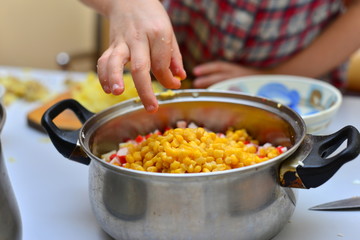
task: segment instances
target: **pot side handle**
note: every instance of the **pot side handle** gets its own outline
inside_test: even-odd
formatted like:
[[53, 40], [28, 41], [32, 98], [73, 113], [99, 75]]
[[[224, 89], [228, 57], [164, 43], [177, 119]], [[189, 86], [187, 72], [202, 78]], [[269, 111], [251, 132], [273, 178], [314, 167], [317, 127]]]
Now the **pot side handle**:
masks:
[[[347, 126], [332, 134], [321, 136], [307, 135], [301, 145], [294, 154], [284, 161], [280, 168], [280, 184], [285, 187], [306, 188], [314, 188], [320, 186], [328, 180], [340, 169], [342, 165], [356, 158], [360, 152], [360, 135], [357, 129], [352, 126]], [[340, 152], [336, 152], [341, 145], [346, 142], [346, 146]]]
[[88, 119], [95, 114], [83, 107], [80, 103], [73, 99], [67, 99], [59, 102], [50, 107], [42, 116], [41, 123], [44, 128], [47, 132], [52, 142], [60, 154], [61, 153], [64, 157], [87, 165], [90, 163], [90, 158], [84, 153], [80, 149], [77, 143], [78, 142], [80, 129], [71, 131], [59, 129], [54, 123], [53, 120], [64, 111], [68, 109], [72, 110], [79, 120], [84, 124]]

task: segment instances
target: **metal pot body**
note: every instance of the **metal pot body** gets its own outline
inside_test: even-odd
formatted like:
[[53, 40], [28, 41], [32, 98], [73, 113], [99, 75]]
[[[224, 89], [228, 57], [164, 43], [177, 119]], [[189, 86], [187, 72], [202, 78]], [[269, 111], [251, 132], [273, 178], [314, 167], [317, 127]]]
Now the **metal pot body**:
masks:
[[[0, 144], [0, 239], [9, 240], [17, 240], [21, 239], [22, 235], [22, 229], [20, 215], [18, 207], [14, 193], [11, 184], [10, 180], [8, 176], [4, 160], [3, 155], [1, 143]], [[1, 103], [0, 105], [0, 131], [1, 131], [6, 119], [5, 109]]]
[[278, 233], [288, 221], [295, 209], [295, 196], [292, 189], [280, 187], [277, 181], [277, 165], [245, 173], [234, 172], [214, 176], [200, 177], [168, 177], [139, 175], [113, 171], [94, 161], [90, 165], [89, 181], [90, 185], [90, 201], [96, 217], [103, 229], [116, 239], [178, 240], [185, 239], [207, 240], [212, 239], [270, 239]]
[[[49, 109], [43, 116], [42, 123], [58, 151], [68, 158], [89, 165], [89, 187], [91, 206], [100, 226], [115, 239], [167, 239], [196, 239], [270, 239], [278, 233], [288, 221], [294, 210], [296, 203], [296, 195], [293, 189], [287, 187], [295, 183], [296, 187], [316, 187], [330, 178], [342, 164], [358, 156], [360, 138], [357, 130], [351, 126], [330, 136], [318, 137], [306, 134], [305, 123], [297, 113], [285, 106], [269, 100], [242, 94], [217, 91], [195, 90], [176, 91], [173, 95], [158, 95], [159, 111], [153, 114], [147, 113], [139, 100], [129, 100], [96, 114], [90, 113], [78, 103], [70, 100], [59, 103]], [[111, 165], [100, 159], [99, 156], [117, 148], [119, 143], [134, 138], [139, 134], [144, 135], [157, 129], [162, 130], [168, 127], [174, 127], [177, 120], [192, 122], [216, 132], [223, 132], [230, 127], [237, 129], [244, 128], [263, 144], [267, 142], [287, 147], [288, 151], [273, 159], [251, 166], [219, 172], [192, 174], [170, 174], [142, 172]], [[84, 127], [75, 132], [64, 131], [56, 127], [52, 120], [63, 111], [68, 108], [76, 113]], [[346, 139], [349, 148], [332, 158], [325, 158], [330, 154]], [[297, 170], [302, 170], [303, 179], [299, 177]], [[316, 164], [307, 169], [308, 161]], [[304, 185], [301, 180], [312, 179]], [[308, 173], [319, 167], [320, 171]], [[324, 172], [323, 161], [328, 171]], [[337, 164], [329, 167], [328, 162]]]
[[192, 121], [214, 131], [223, 131], [230, 127], [245, 128], [263, 143], [268, 142], [278, 145], [283, 145], [291, 148], [304, 137], [305, 131], [301, 118], [283, 106], [261, 100], [246, 96], [238, 97], [219, 94], [197, 96], [196, 91], [180, 96], [165, 98], [160, 102], [159, 112], [150, 115], [141, 108], [136, 109], [133, 102], [128, 107], [123, 105], [99, 114], [85, 124], [81, 136], [81, 144], [92, 157], [89, 171], [90, 199], [95, 214], [103, 229], [116, 239], [232, 239], [269, 239], [276, 235], [290, 218], [294, 210], [296, 200], [293, 190], [281, 187], [277, 182], [278, 168], [283, 159], [275, 159], [270, 162], [252, 167], [222, 172], [215, 174], [185, 174], [179, 175], [142, 173], [110, 166], [94, 157], [115, 148], [117, 144], [127, 138], [134, 138], [138, 133], [145, 134], [156, 129], [163, 129], [167, 126], [173, 126], [177, 120]]

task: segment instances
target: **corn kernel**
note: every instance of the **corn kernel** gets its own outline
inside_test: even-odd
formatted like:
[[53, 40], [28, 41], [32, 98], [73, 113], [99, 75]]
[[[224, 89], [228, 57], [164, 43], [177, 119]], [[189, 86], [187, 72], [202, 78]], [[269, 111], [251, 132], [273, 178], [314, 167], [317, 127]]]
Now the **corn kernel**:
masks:
[[245, 151], [249, 152], [250, 153], [256, 153], [257, 151], [257, 147], [256, 149], [255, 145], [248, 145], [245, 147]]
[[153, 160], [149, 160], [147, 161], [143, 164], [143, 166], [146, 170], [147, 168], [154, 165], [154, 161]]
[[268, 153], [267, 156], [267, 157], [272, 158], [277, 157], [279, 154], [277, 149], [274, 149]]
[[226, 157], [224, 161], [225, 163], [229, 165], [232, 164], [232, 159], [229, 155], [229, 157]]
[[146, 170], [141, 166], [137, 164], [134, 164], [130, 166], [135, 170], [144, 171]]
[[157, 168], [155, 166], [151, 166], [147, 168], [146, 167], [146, 171], [151, 172], [157, 172]]
[[158, 141], [154, 141], [153, 144], [152, 148], [154, 152], [157, 152], [161, 150], [159, 150], [160, 144], [160, 142]]
[[194, 167], [194, 173], [198, 173], [201, 172], [202, 169], [201, 166], [197, 165]]
[[144, 157], [144, 160], [148, 160], [153, 158], [154, 157], [154, 153], [150, 151], [146, 153]]
[[186, 165], [190, 165], [191, 163], [191, 159], [189, 157], [185, 157], [183, 160], [183, 163]]
[[172, 162], [170, 165], [170, 169], [173, 170], [178, 169], [180, 165], [180, 162], [176, 161]]
[[239, 162], [238, 158], [237, 158], [234, 154], [230, 156], [231, 160], [231, 165], [237, 165]]
[[135, 161], [134, 157], [132, 156], [134, 155], [128, 154], [126, 156], [126, 162], [129, 163], [134, 163]]
[[141, 156], [145, 156], [147, 152], [148, 153], [150, 151], [150, 147], [146, 145], [142, 147], [140, 152], [141, 154]]
[[181, 135], [175, 135], [175, 139], [180, 143], [182, 143], [184, 140], [183, 136]]
[[206, 161], [207, 163], [212, 162], [216, 159], [213, 158], [215, 157], [210, 156], [206, 157]]
[[163, 162], [161, 161], [157, 161], [155, 165], [156, 168], [158, 169], [162, 169], [163, 167]]
[[198, 165], [201, 165], [205, 163], [206, 162], [205, 158], [201, 156], [202, 157], [200, 157], [195, 160]]
[[209, 172], [211, 171], [207, 168], [203, 168], [202, 171], [203, 172]]
[[178, 140], [177, 139], [173, 139], [172, 143], [171, 141], [171, 146], [175, 148], [179, 147], [180, 144]]
[[224, 162], [222, 158], [216, 158], [215, 160], [217, 164], [223, 164]]
[[185, 171], [183, 169], [179, 168], [180, 169], [176, 169], [171, 172], [175, 173], [185, 173]]
[[214, 150], [214, 154], [213, 152], [215, 158], [222, 158], [224, 155], [224, 151], [219, 149]]
[[173, 148], [169, 147], [164, 147], [164, 150], [168, 156], [176, 157], [175, 156], [177, 155], [175, 150]]
[[133, 157], [136, 163], [137, 162], [142, 161], [142, 157], [140, 152], [134, 152]]

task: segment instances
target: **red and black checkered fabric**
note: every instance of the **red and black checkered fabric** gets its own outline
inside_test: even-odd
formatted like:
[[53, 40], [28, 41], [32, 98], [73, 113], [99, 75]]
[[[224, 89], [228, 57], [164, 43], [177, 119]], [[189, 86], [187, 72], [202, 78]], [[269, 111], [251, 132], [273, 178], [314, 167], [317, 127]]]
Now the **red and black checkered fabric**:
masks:
[[[273, 67], [285, 61], [310, 44], [341, 12], [344, 6], [342, 0], [164, 0], [164, 4], [170, 16], [181, 50], [186, 68], [190, 70], [198, 64], [215, 60], [222, 60], [234, 62], [250, 67], [265, 68]], [[346, 63], [327, 75], [334, 85], [341, 86], [345, 78]]]

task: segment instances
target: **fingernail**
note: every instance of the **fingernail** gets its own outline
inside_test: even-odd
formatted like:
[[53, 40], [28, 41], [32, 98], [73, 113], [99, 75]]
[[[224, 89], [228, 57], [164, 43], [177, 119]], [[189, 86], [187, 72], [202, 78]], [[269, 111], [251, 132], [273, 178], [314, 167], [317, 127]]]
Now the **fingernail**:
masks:
[[147, 112], [152, 112], [150, 113], [155, 112], [157, 111], [157, 107], [153, 105], [149, 105], [145, 107]]
[[115, 84], [112, 86], [112, 93], [118, 94], [122, 92], [123, 89], [119, 86], [121, 85]]
[[104, 87], [103, 85], [104, 92], [109, 93], [111, 92], [109, 87], [110, 86], [106, 85]]
[[113, 91], [119, 88], [119, 85], [117, 84], [113, 84], [112, 89]]

